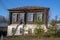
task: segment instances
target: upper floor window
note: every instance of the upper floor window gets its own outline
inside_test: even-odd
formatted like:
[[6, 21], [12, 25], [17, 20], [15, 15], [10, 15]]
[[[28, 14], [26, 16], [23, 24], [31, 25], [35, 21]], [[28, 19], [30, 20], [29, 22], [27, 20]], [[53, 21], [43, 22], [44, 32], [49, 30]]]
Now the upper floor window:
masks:
[[42, 20], [42, 12], [37, 12], [37, 20]]
[[20, 13], [20, 21], [23, 21], [24, 23], [24, 14], [26, 13]]
[[12, 16], [12, 22], [16, 22], [17, 20], [17, 13], [13, 13]]
[[28, 21], [33, 21], [33, 13], [28, 13]]

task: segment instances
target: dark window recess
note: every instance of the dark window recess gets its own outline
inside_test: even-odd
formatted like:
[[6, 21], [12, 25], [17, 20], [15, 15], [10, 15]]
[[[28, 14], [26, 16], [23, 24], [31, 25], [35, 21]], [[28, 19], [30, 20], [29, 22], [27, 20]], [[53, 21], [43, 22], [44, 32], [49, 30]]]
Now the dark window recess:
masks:
[[16, 32], [15, 31], [15, 28], [12, 28], [12, 33]]
[[32, 34], [32, 29], [29, 28], [28, 30], [28, 34]]
[[18, 20], [18, 13], [17, 15], [17, 22]]
[[23, 28], [20, 28], [20, 33], [23, 34]]

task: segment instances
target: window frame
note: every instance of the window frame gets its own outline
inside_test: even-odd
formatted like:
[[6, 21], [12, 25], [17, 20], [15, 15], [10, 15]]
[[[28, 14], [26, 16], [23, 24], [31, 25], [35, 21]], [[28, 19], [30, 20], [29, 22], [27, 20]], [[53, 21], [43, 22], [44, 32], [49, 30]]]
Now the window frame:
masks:
[[12, 28], [12, 32], [14, 35], [15, 31], [15, 28]]
[[[31, 22], [30, 21], [32, 22], [34, 19], [33, 20], [34, 16], [34, 13], [32, 11], [31, 13], [27, 13], [27, 17], [28, 15], [27, 20], [27, 21]], [[30, 15], [30, 16], [29, 17], [29, 15]], [[32, 16], [31, 17], [31, 15], [32, 15]]]
[[[23, 21], [24, 23], [25, 14], [25, 13], [20, 13], [20, 21]], [[24, 14], [23, 17], [24, 16], [22, 20], [22, 15], [23, 14]]]
[[16, 13], [12, 13], [12, 23], [16, 22], [18, 18], [17, 17], [18, 14]]
[[23, 28], [20, 28], [20, 34], [23, 34], [24, 30]]
[[32, 29], [30, 28], [28, 28], [28, 34], [32, 34]]
[[[43, 21], [42, 20], [43, 12], [37, 12], [37, 20], [39, 20]], [[40, 16], [40, 18], [38, 19], [38, 13]]]

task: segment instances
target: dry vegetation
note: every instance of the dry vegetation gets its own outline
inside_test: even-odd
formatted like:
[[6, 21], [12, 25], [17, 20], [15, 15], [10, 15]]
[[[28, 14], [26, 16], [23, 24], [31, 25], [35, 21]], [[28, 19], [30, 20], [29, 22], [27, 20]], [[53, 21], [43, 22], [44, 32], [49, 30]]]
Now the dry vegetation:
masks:
[[28, 35], [22, 36], [24, 35], [20, 36], [14, 36], [6, 37], [2, 40], [60, 40], [60, 38], [50, 37], [44, 37], [38, 36]]

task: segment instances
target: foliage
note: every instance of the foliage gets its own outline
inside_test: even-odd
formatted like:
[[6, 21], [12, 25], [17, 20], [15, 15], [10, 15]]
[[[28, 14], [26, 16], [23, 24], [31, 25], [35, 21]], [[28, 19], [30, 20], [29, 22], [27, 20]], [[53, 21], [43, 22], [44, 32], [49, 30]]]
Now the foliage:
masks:
[[48, 38], [44, 37], [44, 38], [39, 36], [29, 35], [20, 35], [22, 36], [17, 36], [11, 37], [13, 36], [5, 37], [5, 40], [60, 40], [60, 38], [55, 38], [51, 37], [53, 38]]
[[37, 27], [37, 29], [36, 27], [34, 31], [36, 35], [40, 35], [44, 33], [44, 31], [41, 27]]
[[41, 27], [41, 26], [43, 23], [43, 22], [40, 18], [40, 20], [35, 21], [35, 24], [37, 24], [37, 26], [34, 31], [36, 35], [43, 35], [44, 31]]
[[52, 19], [50, 23], [52, 26], [56, 26], [56, 20], [54, 20]]
[[36, 33], [34, 34], [41, 35], [47, 37], [53, 37], [54, 36], [55, 38], [56, 34], [56, 21], [55, 20], [51, 20], [50, 24], [52, 24], [47, 28], [47, 32], [43, 32], [45, 31], [41, 28], [41, 24], [43, 24], [43, 22], [41, 21], [36, 21], [37, 24], [40, 24], [40, 26], [38, 25], [37, 27], [39, 28], [35, 28], [34, 32]]
[[48, 29], [46, 33], [48, 37], [49, 36], [56, 36], [56, 21], [55, 20], [51, 20], [50, 24], [52, 24], [46, 29]]
[[[54, 26], [51, 27], [50, 25], [49, 27], [45, 35], [45, 36], [50, 37], [56, 36], [56, 27]], [[46, 34], [47, 34], [47, 35], [46, 36]]]
[[38, 20], [34, 22], [36, 23], [34, 24], [39, 24], [40, 25], [44, 24], [42, 20]]

